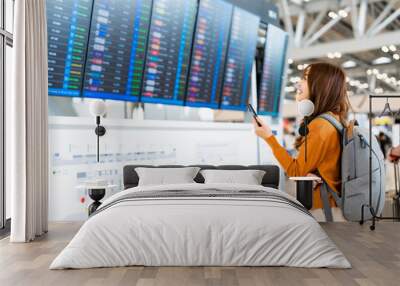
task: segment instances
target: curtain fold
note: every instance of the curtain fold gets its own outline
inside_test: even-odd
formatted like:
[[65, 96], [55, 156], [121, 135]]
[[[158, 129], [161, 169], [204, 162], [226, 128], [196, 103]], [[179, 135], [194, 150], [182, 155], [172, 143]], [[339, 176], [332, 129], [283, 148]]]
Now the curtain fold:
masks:
[[7, 128], [6, 165], [9, 171], [7, 172], [11, 194], [11, 242], [26, 242], [30, 241], [46, 232], [48, 228], [48, 88], [47, 45], [47, 32], [45, 0], [20, 0], [15, 2], [14, 29], [14, 43], [13, 54], [14, 58], [13, 83], [13, 92], [10, 98], [6, 98], [9, 102], [9, 107], [6, 113]]

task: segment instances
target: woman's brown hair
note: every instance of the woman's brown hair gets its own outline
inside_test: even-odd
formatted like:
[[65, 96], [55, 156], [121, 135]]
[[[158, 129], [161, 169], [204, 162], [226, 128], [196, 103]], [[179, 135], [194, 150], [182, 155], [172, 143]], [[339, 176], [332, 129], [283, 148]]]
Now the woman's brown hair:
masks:
[[[308, 65], [304, 71], [303, 76], [306, 78], [309, 90], [309, 98], [314, 104], [314, 113], [310, 116], [309, 121], [310, 122], [318, 116], [324, 113], [331, 112], [339, 116], [341, 123], [346, 126], [346, 120], [350, 105], [347, 93], [346, 78], [345, 72], [339, 67], [328, 63], [321, 62]], [[296, 140], [295, 147], [297, 148], [303, 143], [303, 137], [301, 136]]]

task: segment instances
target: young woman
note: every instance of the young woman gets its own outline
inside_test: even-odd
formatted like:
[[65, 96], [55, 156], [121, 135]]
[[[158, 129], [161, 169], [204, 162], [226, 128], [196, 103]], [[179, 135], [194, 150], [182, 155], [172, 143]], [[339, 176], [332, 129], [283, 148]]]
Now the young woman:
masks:
[[[307, 161], [305, 161], [305, 146], [303, 136], [298, 137], [295, 144], [298, 154], [296, 158], [290, 156], [286, 150], [280, 145], [272, 133], [271, 128], [265, 123], [260, 120], [262, 125], [260, 128], [254, 121], [255, 132], [258, 136], [265, 140], [271, 148], [274, 155], [286, 172], [288, 176], [306, 176], [317, 172], [330, 187], [334, 191], [339, 192], [341, 187], [340, 170], [340, 159], [341, 149], [340, 136], [337, 130], [325, 119], [317, 118], [320, 114], [329, 113], [338, 119], [342, 124], [346, 125], [346, 120], [349, 107], [349, 103], [346, 86], [346, 75], [342, 69], [329, 63], [315, 63], [308, 66], [304, 71], [303, 77], [297, 86], [297, 90], [296, 99], [298, 102], [305, 99], [311, 100], [314, 105], [314, 112], [309, 118], [307, 141]], [[319, 220], [324, 220], [325, 218], [322, 208], [323, 206], [319, 190], [319, 186], [317, 186], [313, 194], [313, 206], [312, 213]], [[336, 206], [334, 199], [330, 195], [330, 203], [332, 210], [334, 221], [343, 220], [340, 210]]]

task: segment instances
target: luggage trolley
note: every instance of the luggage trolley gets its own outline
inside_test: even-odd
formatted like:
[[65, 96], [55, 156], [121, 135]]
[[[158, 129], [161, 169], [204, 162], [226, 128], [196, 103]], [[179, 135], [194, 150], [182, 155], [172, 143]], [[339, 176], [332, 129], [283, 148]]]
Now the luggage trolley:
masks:
[[361, 219], [359, 223], [362, 225], [364, 222], [364, 209], [367, 208], [369, 209], [372, 216], [372, 223], [370, 226], [370, 230], [375, 230], [376, 220], [387, 220], [400, 221], [400, 210], [399, 205], [400, 201], [399, 196], [400, 198], [400, 180], [399, 182], [400, 176], [398, 162], [394, 162], [395, 182], [395, 195], [393, 198], [393, 216], [389, 217], [377, 216], [374, 208], [372, 205], [372, 183], [371, 185], [372, 177], [372, 114], [372, 99], [386, 99], [386, 104], [382, 114], [385, 112], [389, 112], [389, 116], [393, 117], [395, 114], [391, 111], [390, 106], [388, 102], [389, 98], [400, 98], [400, 94], [370, 94], [369, 97], [369, 146], [370, 150], [369, 161], [369, 204], [363, 204], [361, 208]]

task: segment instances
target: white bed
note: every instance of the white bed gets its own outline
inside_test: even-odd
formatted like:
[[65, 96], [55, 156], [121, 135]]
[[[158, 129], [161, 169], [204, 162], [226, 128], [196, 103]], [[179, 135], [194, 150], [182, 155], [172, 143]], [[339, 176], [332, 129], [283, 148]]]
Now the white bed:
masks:
[[[116, 194], [105, 201], [96, 214], [87, 220], [69, 244], [51, 264], [50, 269], [108, 267], [135, 265], [156, 266], [277, 266], [351, 268], [350, 263], [314, 219], [305, 210], [298, 207], [298, 202], [292, 197], [278, 190], [261, 186], [230, 184], [193, 184], [135, 187]], [[169, 197], [145, 197], [147, 193], [155, 194], [177, 190], [183, 194]], [[261, 195], [254, 197], [250, 191], [262, 191]], [[189, 195], [192, 192], [207, 194], [199, 197]], [[219, 197], [215, 192], [225, 192], [230, 195]]]

